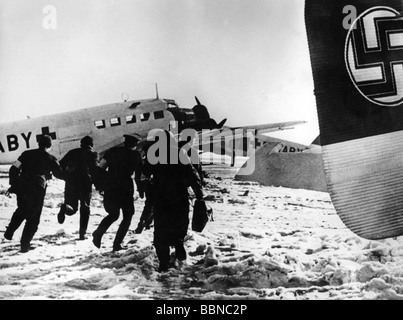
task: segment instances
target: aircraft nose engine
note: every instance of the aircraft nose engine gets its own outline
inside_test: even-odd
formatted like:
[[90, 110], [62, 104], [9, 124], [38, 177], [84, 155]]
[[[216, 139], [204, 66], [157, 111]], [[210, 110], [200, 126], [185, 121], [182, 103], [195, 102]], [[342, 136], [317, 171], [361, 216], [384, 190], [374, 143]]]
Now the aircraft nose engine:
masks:
[[200, 103], [199, 99], [196, 96], [195, 99], [197, 103], [192, 109], [195, 115], [196, 119], [201, 120], [209, 119], [210, 117], [209, 113], [206, 107]]
[[225, 119], [218, 124], [215, 120], [211, 118], [207, 109], [206, 106], [202, 105], [197, 97], [195, 97], [196, 103], [197, 103], [192, 109], [195, 117], [195, 121], [194, 128], [196, 131], [200, 131], [204, 129], [218, 129], [222, 127], [226, 121], [226, 119]]

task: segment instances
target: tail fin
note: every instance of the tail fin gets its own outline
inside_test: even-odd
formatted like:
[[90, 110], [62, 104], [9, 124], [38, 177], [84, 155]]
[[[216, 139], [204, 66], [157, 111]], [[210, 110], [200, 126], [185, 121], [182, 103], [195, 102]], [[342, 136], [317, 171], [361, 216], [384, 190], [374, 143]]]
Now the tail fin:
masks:
[[320, 135], [318, 135], [312, 142], [312, 143], [310, 144], [315, 145], [321, 146]]
[[403, 44], [403, 2], [399, 0], [305, 0], [305, 18], [315, 90], [325, 173], [329, 192], [336, 211], [346, 226], [359, 236], [370, 239], [381, 239], [403, 235]]

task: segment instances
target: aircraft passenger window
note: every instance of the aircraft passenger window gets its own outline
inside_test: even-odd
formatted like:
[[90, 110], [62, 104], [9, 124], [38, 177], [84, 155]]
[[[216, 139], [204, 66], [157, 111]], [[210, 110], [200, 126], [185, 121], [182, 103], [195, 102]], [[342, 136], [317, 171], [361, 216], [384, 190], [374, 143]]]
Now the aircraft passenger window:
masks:
[[126, 116], [126, 123], [128, 124], [137, 122], [136, 121], [136, 116], [134, 115], [128, 115], [130, 116]]
[[144, 113], [143, 115], [142, 113], [140, 117], [141, 121], [147, 121], [149, 119], [150, 115], [150, 113]]
[[110, 119], [110, 123], [112, 127], [115, 126], [119, 126], [121, 124], [120, 120], [121, 119], [117, 117], [115, 118]]
[[158, 111], [154, 112], [154, 118], [156, 119], [160, 119], [164, 118], [164, 114], [163, 111]]
[[97, 120], [96, 122], [95, 120], [95, 125], [98, 129], [102, 129], [106, 127], [105, 122], [104, 120]]

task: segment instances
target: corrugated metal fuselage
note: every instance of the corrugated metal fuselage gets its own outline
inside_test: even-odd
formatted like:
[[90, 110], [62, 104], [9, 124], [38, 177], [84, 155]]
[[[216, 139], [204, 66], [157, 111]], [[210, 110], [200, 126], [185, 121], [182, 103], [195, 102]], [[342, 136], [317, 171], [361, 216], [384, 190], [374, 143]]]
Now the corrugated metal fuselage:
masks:
[[98, 152], [102, 152], [111, 147], [122, 143], [124, 134], [136, 133], [145, 137], [150, 130], [156, 128], [167, 129], [170, 121], [175, 121], [172, 113], [168, 111], [168, 104], [165, 100], [151, 99], [145, 100], [129, 101], [105, 105], [68, 112], [1, 124], [0, 131], [0, 164], [4, 165], [13, 163], [23, 151], [37, 148], [37, 136], [41, 134], [47, 134], [51, 136], [53, 141], [51, 153], [59, 159], [68, 151], [79, 146], [81, 138], [89, 134], [94, 140], [94, 149]]

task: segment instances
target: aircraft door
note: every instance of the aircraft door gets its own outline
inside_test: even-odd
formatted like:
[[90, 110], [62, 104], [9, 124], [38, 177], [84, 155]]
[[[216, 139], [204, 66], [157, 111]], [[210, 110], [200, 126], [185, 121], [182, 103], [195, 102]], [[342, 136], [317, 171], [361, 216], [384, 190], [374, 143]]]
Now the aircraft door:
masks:
[[80, 146], [80, 141], [83, 137], [87, 135], [91, 135], [91, 129], [89, 123], [82, 123], [80, 124], [74, 125], [62, 128], [59, 130], [59, 152], [61, 157], [65, 155], [69, 151]]

